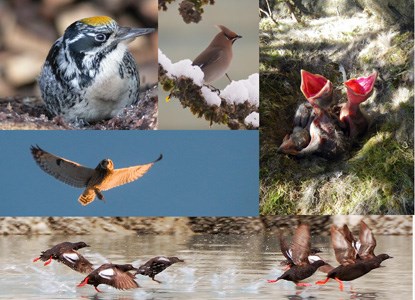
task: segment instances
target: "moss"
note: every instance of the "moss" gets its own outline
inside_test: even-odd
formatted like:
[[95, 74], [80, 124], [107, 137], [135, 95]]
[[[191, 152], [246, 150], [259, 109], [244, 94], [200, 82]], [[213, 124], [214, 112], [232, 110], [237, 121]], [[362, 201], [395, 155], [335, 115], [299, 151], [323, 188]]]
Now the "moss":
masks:
[[[413, 94], [412, 69], [413, 33], [405, 32], [390, 32], [390, 45], [376, 44], [389, 37], [386, 29], [370, 30], [360, 26], [353, 31], [340, 34], [333, 40], [323, 38], [313, 40], [300, 36], [302, 24], [295, 24], [280, 19], [278, 25], [262, 21], [260, 27], [264, 32], [260, 39], [260, 79], [261, 101], [260, 109], [261, 121], [260, 133], [261, 157], [260, 177], [261, 181], [260, 196], [260, 213], [286, 215], [295, 214], [410, 214], [414, 212], [413, 185], [414, 176], [413, 167]], [[371, 128], [365, 137], [357, 141], [343, 158], [338, 160], [327, 160], [317, 157], [312, 157], [300, 159], [276, 153], [284, 135], [291, 132], [294, 113], [297, 107], [305, 99], [299, 90], [300, 80], [300, 68], [315, 73], [322, 74], [333, 82], [335, 97], [340, 103], [346, 100], [342, 75], [339, 71], [339, 64], [344, 67], [349, 76], [362, 76], [374, 69], [378, 70], [379, 76], [375, 86], [377, 95], [364, 105], [368, 113], [374, 117]], [[303, 28], [307, 31], [312, 25], [318, 30], [323, 27], [314, 24], [309, 20], [310, 26]], [[362, 51], [374, 48], [379, 46], [380, 51]], [[400, 93], [402, 87], [409, 92]], [[400, 95], [406, 99], [396, 99]]]
[[363, 147], [350, 161], [351, 172], [355, 173], [360, 181], [356, 188], [355, 194], [361, 193], [363, 187], [370, 190], [378, 190], [378, 205], [405, 214], [409, 213], [400, 201], [403, 199], [412, 199], [413, 206], [413, 194], [414, 170], [413, 172], [414, 159], [412, 149], [410, 149], [404, 144], [399, 143], [393, 136], [391, 132], [380, 132], [367, 141]]
[[290, 194], [295, 188], [291, 183], [285, 182], [276, 182], [273, 186], [268, 189], [266, 193], [266, 201], [263, 201], [260, 206], [260, 214], [263, 215], [277, 214], [280, 215], [292, 215], [296, 214], [295, 207], [294, 203], [285, 201], [288, 198], [290, 198]]

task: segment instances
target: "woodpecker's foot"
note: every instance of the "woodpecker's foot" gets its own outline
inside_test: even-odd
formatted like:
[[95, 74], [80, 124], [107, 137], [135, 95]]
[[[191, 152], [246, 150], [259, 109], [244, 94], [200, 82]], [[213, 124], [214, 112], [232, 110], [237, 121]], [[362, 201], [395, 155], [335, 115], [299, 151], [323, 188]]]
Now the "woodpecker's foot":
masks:
[[279, 280], [276, 279], [272, 280], [267, 280], [268, 283], [274, 283], [278, 281]]

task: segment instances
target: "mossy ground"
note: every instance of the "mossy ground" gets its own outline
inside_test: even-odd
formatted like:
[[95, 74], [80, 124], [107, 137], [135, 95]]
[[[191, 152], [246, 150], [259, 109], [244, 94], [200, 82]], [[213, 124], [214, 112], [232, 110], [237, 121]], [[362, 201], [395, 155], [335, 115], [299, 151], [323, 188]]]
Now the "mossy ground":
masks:
[[[261, 147], [260, 168], [260, 211], [261, 215], [274, 214], [283, 215], [302, 214], [414, 214], [414, 181], [413, 130], [414, 126], [413, 87], [413, 32], [403, 32], [385, 25], [373, 16], [359, 13], [350, 17], [304, 18], [301, 24], [288, 19], [277, 19], [278, 25], [266, 18], [260, 21], [260, 80], [261, 98], [260, 113], [261, 117], [260, 136]], [[368, 133], [354, 144], [350, 151], [342, 159], [328, 160], [318, 157], [312, 157], [300, 159], [277, 153], [277, 149], [285, 135], [291, 131], [294, 113], [299, 104], [305, 101], [300, 89], [300, 70], [304, 69], [313, 73], [322, 74], [333, 82], [335, 99], [341, 103], [346, 101], [342, 75], [338, 68], [345, 68], [348, 78], [366, 76], [375, 69], [379, 73], [374, 95], [362, 105], [373, 121]]]

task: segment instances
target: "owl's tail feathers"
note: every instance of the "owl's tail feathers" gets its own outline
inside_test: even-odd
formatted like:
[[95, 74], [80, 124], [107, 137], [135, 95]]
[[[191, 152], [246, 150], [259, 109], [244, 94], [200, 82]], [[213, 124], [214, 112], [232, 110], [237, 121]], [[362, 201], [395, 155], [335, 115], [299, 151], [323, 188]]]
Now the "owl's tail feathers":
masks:
[[88, 205], [90, 203], [95, 200], [95, 195], [96, 195], [94, 190], [92, 189], [86, 188], [88, 189], [85, 189], [83, 193], [82, 193], [78, 199], [79, 202], [84, 206]]

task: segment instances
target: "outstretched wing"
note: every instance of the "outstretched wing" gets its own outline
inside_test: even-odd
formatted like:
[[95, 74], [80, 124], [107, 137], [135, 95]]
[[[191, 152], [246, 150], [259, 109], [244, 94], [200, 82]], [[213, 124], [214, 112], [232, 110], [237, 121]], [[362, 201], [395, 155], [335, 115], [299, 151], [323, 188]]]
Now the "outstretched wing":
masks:
[[148, 164], [135, 166], [126, 168], [116, 169], [112, 172], [112, 174], [103, 180], [101, 184], [97, 186], [100, 190], [104, 191], [118, 186], [123, 185], [136, 180], [143, 176], [153, 165], [155, 163], [161, 160], [163, 156], [161, 154], [158, 159]]
[[292, 255], [293, 262], [297, 265], [305, 265], [309, 264], [308, 256], [310, 255], [311, 242], [310, 241], [311, 237], [310, 230], [310, 226], [307, 224], [300, 224], [296, 229], [292, 241], [291, 245]]
[[369, 228], [364, 221], [361, 221], [361, 227], [359, 237], [360, 244], [361, 244], [358, 250], [359, 257], [362, 259], [370, 259], [374, 257], [375, 257], [374, 252], [374, 250], [376, 246], [376, 240], [373, 234]]
[[[356, 251], [351, 242], [344, 234], [345, 230], [341, 230], [332, 224], [331, 229], [331, 235], [332, 245], [335, 252], [336, 259], [340, 264], [345, 266], [351, 264], [355, 263], [356, 259]], [[350, 232], [346, 224], [347, 232]]]
[[91, 177], [94, 174], [95, 170], [90, 168], [85, 167], [75, 162], [70, 161], [61, 157], [59, 157], [45, 151], [38, 146], [31, 146], [31, 152], [34, 159], [41, 169], [50, 175], [63, 182], [69, 185], [80, 188], [86, 186], [88, 181]]

